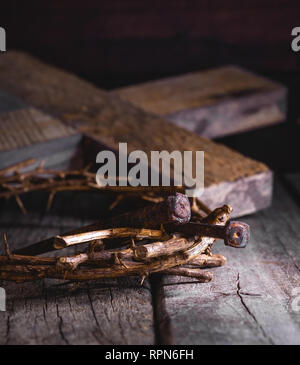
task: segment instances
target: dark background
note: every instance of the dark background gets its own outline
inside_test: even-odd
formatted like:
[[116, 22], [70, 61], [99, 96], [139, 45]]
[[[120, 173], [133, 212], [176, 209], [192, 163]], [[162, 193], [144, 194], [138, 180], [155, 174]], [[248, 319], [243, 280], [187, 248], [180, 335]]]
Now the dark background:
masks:
[[294, 161], [294, 157], [300, 157], [298, 146], [299, 142], [300, 98], [300, 52], [296, 53], [291, 50], [291, 31], [296, 26], [300, 26], [300, 1], [277, 0], [269, 1], [256, 0], [248, 1], [229, 0], [223, 1], [167, 0], [163, 1], [119, 0], [100, 1], [95, 0], [77, 1], [64, 0], [42, 1], [22, 1], [11, 0], [1, 4], [0, 17], [0, 25], [7, 30], [7, 49], [18, 48], [32, 53], [45, 61], [73, 72], [92, 81], [101, 87], [109, 89], [116, 87], [217, 66], [230, 63], [240, 65], [281, 82], [289, 87], [289, 114], [287, 123], [222, 139], [227, 144], [249, 155], [267, 162], [271, 167], [282, 172], [300, 169]]

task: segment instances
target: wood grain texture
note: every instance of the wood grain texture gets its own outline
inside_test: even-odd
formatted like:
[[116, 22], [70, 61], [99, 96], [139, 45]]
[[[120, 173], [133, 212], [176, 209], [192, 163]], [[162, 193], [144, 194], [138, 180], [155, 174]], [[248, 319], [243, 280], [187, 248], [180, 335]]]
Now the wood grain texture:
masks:
[[152, 308], [148, 288], [138, 288], [138, 281], [121, 281], [109, 283], [98, 283], [96, 287], [91, 286], [82, 288], [75, 293], [67, 293], [71, 286], [67, 286], [55, 288], [55, 284], [42, 282], [35, 285], [23, 285], [22, 287], [11, 284], [6, 287], [8, 299], [8, 312], [0, 313], [1, 330], [0, 335], [0, 344], [18, 345], [31, 344], [48, 345], [53, 344], [58, 345], [111, 344], [115, 345], [126, 344], [138, 344], [142, 345], [155, 343], [152, 327]]
[[169, 120], [182, 127], [206, 137], [219, 137], [276, 123], [284, 120], [286, 116], [286, 89], [280, 85], [236, 66], [226, 66], [218, 68], [164, 79], [118, 89], [112, 91], [122, 98], [147, 111], [159, 115], [164, 116]]
[[36, 158], [38, 161], [45, 160], [45, 168], [63, 166], [66, 168], [71, 165], [72, 158], [75, 156], [81, 140], [81, 134], [72, 128], [63, 124], [62, 122], [32, 107], [28, 107], [8, 112], [0, 113], [0, 165], [2, 169], [28, 158]]
[[224, 66], [219, 68], [196, 72], [174, 77], [167, 78], [117, 89], [112, 91], [125, 99], [141, 107], [146, 110], [159, 115], [168, 115], [183, 110], [201, 107], [210, 105], [232, 96], [241, 97], [244, 95], [250, 95], [259, 91], [271, 91], [278, 88], [278, 85], [266, 79], [253, 74], [236, 66]]
[[[84, 151], [90, 161], [95, 161], [96, 154], [102, 149], [118, 150], [119, 142], [128, 142], [128, 152], [135, 150], [143, 150], [149, 157], [152, 150], [161, 151], [205, 151], [205, 194], [200, 198], [207, 198], [214, 199], [210, 189], [221, 188], [223, 184], [231, 184], [233, 191], [237, 183], [243, 185], [243, 196], [235, 204], [235, 215], [240, 215], [251, 212], [244, 204], [244, 200], [248, 198], [249, 185], [255, 175], [259, 176], [264, 183], [257, 184], [257, 188], [269, 185], [269, 190], [263, 190], [266, 197], [264, 207], [270, 204], [272, 187], [269, 169], [263, 164], [248, 158], [222, 145], [196, 135], [174, 125], [170, 128], [170, 123], [164, 119], [142, 110], [116, 96], [111, 95], [87, 82], [75, 76], [46, 65], [31, 57], [22, 53], [14, 52], [6, 52], [0, 59], [0, 81], [3, 89], [46, 113], [53, 115], [67, 124], [75, 128], [86, 136], [89, 143], [92, 147], [85, 146]], [[261, 201], [255, 202], [256, 194], [252, 195], [254, 211], [262, 206]], [[212, 209], [216, 206], [212, 200]], [[231, 204], [230, 200], [225, 202]], [[259, 190], [258, 195], [262, 194]]]
[[[0, 344], [55, 344], [59, 345], [70, 344], [151, 344], [155, 343], [153, 323], [152, 299], [148, 281], [141, 287], [139, 278], [126, 279], [91, 282], [87, 285], [84, 285], [74, 292], [70, 291], [72, 286], [59, 281], [43, 280], [34, 283], [18, 285], [13, 283], [1, 282], [0, 286], [5, 288], [7, 293], [7, 312], [0, 312]], [[42, 214], [46, 201], [44, 194], [39, 194], [24, 200], [30, 211], [28, 217], [20, 215], [13, 201], [1, 209], [0, 233], [6, 232], [11, 247], [15, 248], [62, 232], [72, 227], [77, 227], [96, 219], [100, 214], [102, 205], [106, 205], [105, 198], [98, 195], [92, 196], [88, 194], [63, 194], [57, 196], [50, 214]]]
[[65, 125], [58, 120], [50, 116], [45, 114], [34, 108], [27, 108], [11, 112], [5, 113], [0, 113], [0, 123], [1, 127], [0, 136], [0, 152], [4, 151], [21, 148], [34, 144], [67, 137], [76, 134], [76, 131], [72, 128]]
[[223, 267], [209, 270], [214, 272], [215, 276], [212, 282], [205, 284], [186, 279], [164, 278], [163, 294], [165, 298], [165, 310], [169, 320], [169, 330], [173, 339], [173, 343], [182, 344], [300, 344], [300, 325], [299, 312], [292, 307], [293, 301], [297, 300], [295, 292], [300, 284], [300, 249], [299, 242], [300, 238], [296, 228], [300, 223], [300, 208], [287, 193], [281, 185], [276, 185], [274, 203], [271, 208], [245, 219], [246, 223], [250, 224], [252, 238], [246, 249], [238, 250], [227, 247], [218, 242], [213, 250], [224, 254], [227, 258], [227, 264]]
[[[294, 291], [300, 284], [299, 237], [296, 228], [300, 223], [300, 209], [281, 186], [276, 185], [273, 207], [246, 219], [251, 228], [252, 238], [247, 248], [243, 250], [234, 249], [217, 242], [213, 250], [223, 254], [228, 258], [226, 266], [208, 270], [214, 272], [213, 282], [203, 284], [192, 279], [184, 278], [154, 276], [151, 281], [152, 297], [148, 281], [141, 289], [138, 278], [100, 281], [84, 286], [73, 292], [68, 292], [69, 285], [61, 285], [57, 282], [48, 280], [23, 285], [1, 282], [0, 286], [8, 291], [8, 312], [0, 312], [0, 344], [151, 344], [155, 343], [182, 344], [300, 344], [300, 325], [299, 312], [293, 310], [292, 303], [297, 299]], [[0, 234], [6, 231], [11, 248], [15, 248], [93, 221], [104, 213], [103, 208], [108, 202], [98, 195], [68, 193], [57, 196], [52, 209], [47, 215], [42, 213], [46, 203], [46, 196], [41, 194], [24, 197], [24, 202], [30, 213], [24, 217], [13, 201], [1, 208]], [[152, 300], [155, 305], [153, 322]]]
[[28, 158], [35, 158], [38, 160], [45, 159], [45, 167], [57, 167], [63, 165], [66, 167], [70, 165], [72, 159], [75, 155], [82, 137], [81, 134], [71, 127], [64, 124], [58, 119], [43, 112], [33, 107], [28, 106], [25, 102], [0, 90], [0, 167], [4, 168]]

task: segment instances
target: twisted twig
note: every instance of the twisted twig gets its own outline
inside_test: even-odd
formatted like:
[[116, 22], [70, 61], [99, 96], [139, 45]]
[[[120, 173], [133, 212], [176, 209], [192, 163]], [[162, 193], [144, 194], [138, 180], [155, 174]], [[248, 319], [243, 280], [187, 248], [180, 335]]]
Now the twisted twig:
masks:
[[[57, 170], [45, 169], [42, 163], [35, 167], [36, 160], [30, 159], [0, 170], [0, 198], [10, 199], [11, 197], [15, 198], [22, 212], [26, 215], [26, 210], [20, 198], [20, 195], [34, 191], [47, 191], [50, 193], [47, 205], [47, 210], [50, 210], [54, 197], [57, 192], [66, 191], [96, 191], [106, 193], [112, 193], [118, 196], [109, 209], [113, 209], [124, 197], [124, 194], [133, 196], [137, 196], [147, 201], [158, 202], [162, 201], [164, 196], [176, 192], [184, 192], [184, 188], [180, 186], [162, 187], [149, 187], [139, 186], [135, 187], [129, 186], [99, 186], [96, 182], [96, 174], [89, 171], [89, 166], [79, 170]], [[21, 171], [25, 168], [31, 167], [30, 171]]]

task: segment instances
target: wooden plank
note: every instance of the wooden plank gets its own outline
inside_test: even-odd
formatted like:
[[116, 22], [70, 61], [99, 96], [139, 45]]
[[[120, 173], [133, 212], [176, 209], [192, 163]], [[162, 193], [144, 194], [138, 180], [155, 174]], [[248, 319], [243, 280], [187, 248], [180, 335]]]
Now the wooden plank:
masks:
[[81, 134], [70, 126], [67, 126], [55, 117], [48, 115], [37, 109], [28, 105], [22, 100], [0, 89], [0, 168], [4, 168], [28, 158], [35, 158], [39, 161], [44, 160], [46, 167], [70, 167], [72, 160], [78, 153], [79, 143], [82, 138]]
[[1, 130], [0, 151], [6, 151], [15, 148], [22, 148], [29, 145], [60, 138], [64, 138], [72, 134], [73, 136], [77, 132], [71, 128], [66, 126], [56, 119], [41, 112], [33, 108], [27, 108], [7, 113], [1, 113], [0, 116]]
[[122, 98], [147, 111], [164, 117], [177, 125], [209, 138], [219, 137], [269, 125], [286, 120], [286, 88], [278, 84], [236, 66], [225, 66], [219, 68], [177, 76], [117, 89], [112, 92]]
[[[58, 281], [44, 280], [32, 283], [20, 284], [5, 282], [0, 283], [7, 293], [7, 312], [0, 312], [0, 344], [55, 344], [59, 345], [64, 344], [154, 344], [153, 314], [151, 292], [147, 281], [142, 288], [139, 284], [139, 278], [125, 278], [117, 280], [104, 280], [90, 283], [73, 292], [69, 290], [71, 286]], [[99, 218], [100, 211], [99, 207], [106, 204], [102, 197], [98, 195], [78, 194], [58, 194], [50, 213], [46, 215], [42, 213], [45, 207], [45, 198], [40, 193], [25, 202], [29, 211], [28, 217], [19, 215], [18, 209], [14, 203], [10, 201], [1, 211], [0, 233], [6, 232], [10, 245], [14, 248], [28, 244], [64, 231], [69, 228], [77, 227]], [[34, 219], [30, 224], [30, 217]]]
[[95, 286], [91, 285], [83, 287], [74, 293], [69, 292], [70, 286], [55, 286], [59, 283], [39, 282], [32, 284], [25, 284], [21, 286], [16, 284], [1, 284], [6, 289], [8, 298], [8, 312], [0, 312], [1, 329], [0, 334], [0, 343], [13, 345], [36, 344], [48, 345], [53, 344], [59, 345], [70, 344], [112, 344], [116, 345], [127, 344], [138, 344], [142, 345], [155, 343], [152, 325], [152, 311], [149, 288], [138, 288], [138, 280], [119, 280], [114, 282], [99, 283]]
[[[297, 295], [300, 285], [300, 248], [299, 244], [300, 236], [297, 230], [300, 223], [300, 208], [287, 193], [281, 185], [276, 185], [274, 203], [271, 208], [245, 219], [251, 228], [251, 241], [245, 250], [237, 250], [217, 244], [214, 250], [225, 255], [229, 261], [226, 266], [214, 269], [215, 278], [211, 283], [201, 284], [189, 279], [164, 278], [164, 284], [163, 288], [166, 314], [173, 343], [182, 344], [300, 344], [300, 321]], [[164, 340], [169, 342], [170, 334]], [[164, 338], [163, 332], [159, 335]]]
[[81, 135], [72, 128], [65, 125], [57, 119], [31, 107], [27, 107], [11, 111], [0, 113], [0, 167], [4, 168], [28, 158], [37, 158], [38, 160], [45, 159], [45, 167], [51, 167], [65, 162], [68, 164], [76, 152], [77, 147], [81, 139]]
[[[151, 151], [205, 151], [205, 192], [200, 198], [214, 207], [221, 201], [231, 204], [233, 199], [235, 216], [250, 213], [263, 208], [270, 204], [272, 192], [272, 176], [270, 170], [263, 164], [245, 157], [238, 153], [226, 147], [196, 135], [174, 125], [170, 129], [170, 125], [165, 119], [146, 112], [121, 99], [95, 87], [91, 84], [72, 75], [48, 66], [25, 54], [16, 52], [7, 52], [0, 58], [0, 81], [3, 89], [48, 114], [56, 116], [60, 120], [75, 128], [86, 136], [87, 144], [84, 150], [90, 162], [95, 160], [96, 154], [102, 149], [117, 150], [119, 142], [128, 142], [128, 152], [135, 150], [142, 150], [146, 152], [149, 158]], [[245, 206], [245, 200], [252, 202]]]

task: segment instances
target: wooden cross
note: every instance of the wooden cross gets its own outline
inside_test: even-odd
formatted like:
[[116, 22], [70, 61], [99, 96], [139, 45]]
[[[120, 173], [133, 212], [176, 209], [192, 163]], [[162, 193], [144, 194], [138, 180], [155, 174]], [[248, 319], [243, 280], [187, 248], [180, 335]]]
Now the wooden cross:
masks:
[[[117, 150], [119, 142], [128, 142], [128, 152], [135, 150], [143, 150], [149, 155], [151, 150], [184, 151], [205, 151], [205, 189], [201, 199], [207, 205], [213, 207], [228, 203], [234, 207], [234, 216], [247, 215], [270, 205], [272, 192], [272, 173], [267, 166], [244, 156], [222, 145], [188, 131], [176, 125], [170, 126], [170, 122], [162, 116], [150, 113], [125, 100], [124, 92], [108, 93], [73, 75], [45, 64], [30, 56], [20, 52], [9, 51], [0, 56], [0, 168], [28, 157], [35, 157], [46, 159], [46, 166], [66, 166], [73, 160], [82, 163], [82, 160], [95, 162], [96, 154], [102, 149]], [[284, 118], [278, 111], [274, 121]], [[284, 91], [281, 91], [280, 97], [284, 98]], [[256, 90], [252, 85], [252, 95]], [[132, 95], [128, 99], [133, 102]]]

